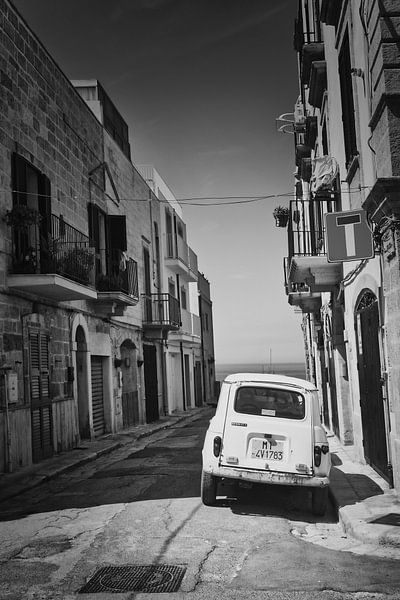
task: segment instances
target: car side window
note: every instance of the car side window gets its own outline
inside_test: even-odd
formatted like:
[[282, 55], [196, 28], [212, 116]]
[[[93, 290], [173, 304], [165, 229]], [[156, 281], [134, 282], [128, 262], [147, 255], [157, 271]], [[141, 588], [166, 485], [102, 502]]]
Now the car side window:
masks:
[[305, 415], [305, 404], [304, 397], [299, 393], [282, 389], [252, 386], [242, 386], [237, 390], [235, 399], [234, 408], [235, 412], [262, 416], [302, 420]]

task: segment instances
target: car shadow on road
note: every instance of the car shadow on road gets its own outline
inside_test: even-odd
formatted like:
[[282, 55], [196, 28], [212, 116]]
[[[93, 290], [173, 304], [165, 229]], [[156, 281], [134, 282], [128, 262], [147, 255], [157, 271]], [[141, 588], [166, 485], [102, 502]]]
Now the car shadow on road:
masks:
[[227, 484], [219, 489], [221, 495], [217, 499], [215, 506], [229, 508], [234, 514], [265, 517], [275, 517], [310, 523], [337, 523], [338, 519], [333, 506], [329, 503], [325, 516], [314, 516], [311, 511], [311, 493], [309, 489], [275, 485], [269, 486], [255, 484], [250, 489], [242, 488], [234, 484]]

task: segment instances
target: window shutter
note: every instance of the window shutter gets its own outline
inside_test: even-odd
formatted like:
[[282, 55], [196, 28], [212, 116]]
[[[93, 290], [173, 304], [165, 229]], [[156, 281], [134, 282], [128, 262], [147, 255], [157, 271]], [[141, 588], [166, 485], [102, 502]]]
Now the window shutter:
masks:
[[30, 373], [31, 395], [31, 402], [33, 407], [49, 402], [49, 357], [48, 336], [40, 332], [31, 332], [29, 336], [30, 360]]
[[126, 221], [126, 217], [119, 215], [109, 215], [107, 221], [108, 219], [108, 226], [110, 249], [117, 249], [121, 251], [126, 251], [127, 249]]
[[32, 334], [31, 333], [29, 337], [30, 347], [30, 377], [31, 395], [31, 399], [32, 405], [37, 405], [40, 401], [40, 362], [39, 339], [39, 333]]
[[147, 248], [143, 248], [143, 259], [144, 273], [145, 293], [146, 295], [150, 295], [151, 291], [151, 286], [150, 265], [150, 256], [149, 252]]

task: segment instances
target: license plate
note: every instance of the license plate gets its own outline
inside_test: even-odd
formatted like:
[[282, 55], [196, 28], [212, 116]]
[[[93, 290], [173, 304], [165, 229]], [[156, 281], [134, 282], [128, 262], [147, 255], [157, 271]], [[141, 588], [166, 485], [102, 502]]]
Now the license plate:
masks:
[[270, 439], [253, 439], [251, 449], [251, 458], [262, 459], [272, 461], [282, 461], [284, 457], [283, 446], [283, 442]]

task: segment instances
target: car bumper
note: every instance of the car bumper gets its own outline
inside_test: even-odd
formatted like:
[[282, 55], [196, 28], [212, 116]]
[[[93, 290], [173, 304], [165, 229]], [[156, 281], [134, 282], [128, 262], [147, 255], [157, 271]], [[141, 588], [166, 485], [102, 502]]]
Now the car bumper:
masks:
[[298, 474], [273, 471], [266, 471], [248, 470], [240, 468], [224, 467], [219, 466], [215, 467], [210, 466], [208, 467], [203, 467], [205, 472], [209, 473], [217, 477], [235, 480], [266, 484], [286, 485], [308, 487], [327, 487], [329, 484], [329, 476], [313, 476]]

